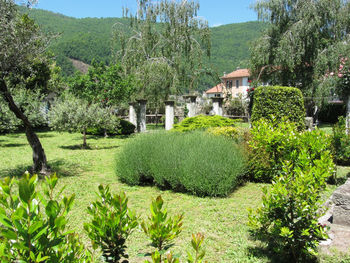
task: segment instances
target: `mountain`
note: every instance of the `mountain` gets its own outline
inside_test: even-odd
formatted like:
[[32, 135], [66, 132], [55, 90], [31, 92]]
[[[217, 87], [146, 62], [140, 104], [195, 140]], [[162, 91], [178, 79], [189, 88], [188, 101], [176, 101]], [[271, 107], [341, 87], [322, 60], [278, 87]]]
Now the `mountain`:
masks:
[[[27, 9], [23, 7], [19, 7], [21, 12], [25, 12], [36, 21], [43, 31], [54, 35], [58, 35], [52, 42], [50, 48], [55, 55], [57, 63], [62, 69], [64, 75], [71, 75], [76, 70], [71, 61], [80, 61], [86, 64], [90, 64], [93, 59], [110, 63], [113, 59], [113, 55], [111, 51], [112, 38], [113, 34], [112, 27], [117, 23], [127, 23], [127, 19], [121, 18], [83, 18], [79, 19], [70, 17], [44, 10], [36, 9]], [[249, 44], [258, 37], [261, 31], [265, 28], [265, 24], [255, 21], [251, 22], [231, 24], [211, 28], [212, 38], [212, 45], [211, 58], [205, 62], [216, 71], [218, 76], [222, 76], [223, 72], [230, 72], [236, 69], [236, 67], [247, 67], [249, 56]], [[201, 89], [205, 89], [214, 84], [216, 80], [207, 79], [204, 83]]]

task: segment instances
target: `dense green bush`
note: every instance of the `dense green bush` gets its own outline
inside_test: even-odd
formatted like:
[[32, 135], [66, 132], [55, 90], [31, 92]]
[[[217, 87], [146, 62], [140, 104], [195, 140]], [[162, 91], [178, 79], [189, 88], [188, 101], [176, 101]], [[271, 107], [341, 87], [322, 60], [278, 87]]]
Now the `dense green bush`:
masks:
[[236, 122], [241, 121], [239, 120], [234, 120], [217, 115], [213, 116], [209, 116], [199, 115], [198, 116], [185, 118], [184, 120], [177, 124], [175, 124], [173, 130], [183, 132], [196, 130], [200, 129], [204, 129], [212, 127], [217, 127], [234, 126]]
[[323, 201], [321, 198], [322, 193], [326, 187], [326, 181], [333, 172], [333, 163], [326, 151], [321, 152], [319, 158], [315, 160], [311, 159], [307, 148], [304, 148], [300, 151], [294, 149], [291, 153], [293, 160], [283, 162], [279, 175], [274, 178], [274, 182], [269, 190], [265, 187], [263, 191], [263, 205], [255, 211], [250, 210], [249, 217], [249, 224], [251, 228], [253, 236], [268, 243], [270, 250], [279, 254], [280, 262], [315, 262], [319, 240], [327, 237], [326, 229], [317, 223], [318, 218], [322, 216], [322, 211], [321, 206]]
[[274, 178], [280, 174], [284, 162], [294, 160], [294, 152], [306, 151], [312, 163], [313, 163], [320, 159], [321, 153], [327, 154], [329, 159], [332, 159], [330, 151], [331, 147], [330, 138], [325, 135], [322, 131], [317, 129], [310, 132], [298, 132], [296, 124], [285, 120], [279, 121], [276, 119], [269, 121], [262, 119], [258, 120], [251, 131], [251, 137], [249, 143], [249, 149], [248, 153], [249, 157], [248, 166], [248, 172], [252, 180], [262, 182], [271, 182]]
[[175, 190], [186, 191], [199, 196], [227, 196], [239, 182], [239, 177], [243, 170], [245, 161], [242, 153], [238, 146], [232, 141], [221, 136], [214, 136], [203, 132], [185, 133], [164, 133], [157, 133], [140, 135], [125, 145], [118, 156], [116, 167], [117, 174], [122, 181], [132, 185], [137, 185], [145, 183], [153, 183], [161, 187], [171, 188]]
[[251, 120], [255, 122], [262, 118], [269, 119], [273, 116], [279, 121], [280, 121], [284, 118], [296, 123], [299, 130], [305, 129], [305, 122], [304, 124], [305, 114], [305, 110], [304, 105], [303, 96], [300, 90], [296, 88], [290, 87], [268, 86], [258, 87], [254, 92], [254, 97]]
[[[115, 122], [115, 127], [106, 131], [108, 135], [129, 135], [135, 132], [136, 126], [130, 122], [126, 120], [122, 119], [117, 119], [116, 124]], [[87, 134], [95, 135], [99, 135], [101, 136], [105, 135], [105, 129], [102, 127], [99, 127], [95, 128], [88, 128], [87, 130]]]
[[332, 143], [332, 148], [334, 159], [337, 164], [344, 165], [350, 165], [350, 135], [347, 135], [345, 131], [345, 119], [344, 117], [340, 117], [338, 123], [333, 126]]

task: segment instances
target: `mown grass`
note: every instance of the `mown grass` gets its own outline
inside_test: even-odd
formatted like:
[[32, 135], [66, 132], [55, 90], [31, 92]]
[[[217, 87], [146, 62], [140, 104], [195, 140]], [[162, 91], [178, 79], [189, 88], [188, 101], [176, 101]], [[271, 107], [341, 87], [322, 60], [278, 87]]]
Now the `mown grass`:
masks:
[[[61, 177], [59, 183], [60, 187], [66, 185], [65, 194], [76, 194], [75, 204], [69, 218], [70, 227], [78, 232], [86, 245], [91, 246], [83, 231], [83, 223], [89, 219], [85, 209], [95, 198], [95, 193], [99, 184], [110, 184], [113, 191], [125, 191], [129, 198], [131, 208], [137, 211], [140, 216], [144, 218], [148, 217], [151, 200], [161, 194], [170, 213], [185, 213], [184, 230], [171, 249], [176, 254], [180, 253], [185, 256], [190, 244], [191, 233], [201, 232], [205, 235], [206, 259], [209, 262], [272, 262], [266, 253], [264, 244], [254, 241], [249, 238], [247, 223], [247, 207], [255, 208], [261, 204], [261, 188], [265, 185], [249, 183], [239, 188], [226, 198], [202, 198], [180, 193], [175, 193], [171, 191], [162, 191], [155, 187], [128, 186], [119, 182], [115, 174], [115, 169], [114, 165], [115, 157], [128, 140], [132, 140], [133, 136], [126, 138], [117, 137], [103, 138], [91, 136], [87, 138], [90, 149], [81, 149], [80, 145], [82, 140], [80, 134], [74, 134], [50, 132], [37, 133], [43, 144], [48, 160], [52, 167]], [[31, 150], [23, 133], [0, 136], [0, 177], [11, 176], [19, 176], [31, 166]], [[144, 262], [144, 255], [152, 251], [148, 244], [149, 242], [139, 227], [132, 235], [128, 243], [127, 251], [130, 256], [130, 262]], [[334, 187], [331, 187], [328, 192], [329, 194]], [[346, 174], [345, 167], [342, 173]]]

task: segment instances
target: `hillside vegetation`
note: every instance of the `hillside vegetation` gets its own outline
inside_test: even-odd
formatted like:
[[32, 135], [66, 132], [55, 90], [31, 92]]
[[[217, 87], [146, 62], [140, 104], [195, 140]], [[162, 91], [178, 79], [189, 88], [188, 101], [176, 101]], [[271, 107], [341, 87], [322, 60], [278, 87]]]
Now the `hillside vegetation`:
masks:
[[[71, 75], [75, 70], [71, 59], [77, 60], [85, 63], [90, 64], [93, 59], [110, 63], [113, 58], [111, 50], [112, 44], [112, 29], [114, 24], [119, 23], [127, 23], [127, 19], [119, 18], [85, 18], [79, 19], [62, 15], [48, 11], [37, 9], [28, 10], [23, 7], [19, 7], [22, 12], [26, 12], [37, 22], [44, 32], [49, 33], [60, 34], [52, 43], [50, 48], [56, 56], [57, 63], [63, 70], [63, 75]], [[258, 37], [261, 31], [265, 27], [263, 23], [255, 21], [246, 23], [230, 24], [212, 28], [212, 53], [211, 58], [206, 61], [208, 67], [213, 68], [219, 78], [224, 72], [231, 72], [238, 66], [242, 68], [247, 66], [249, 55], [249, 44]], [[207, 89], [219, 79], [206, 79], [203, 83], [201, 90]]]

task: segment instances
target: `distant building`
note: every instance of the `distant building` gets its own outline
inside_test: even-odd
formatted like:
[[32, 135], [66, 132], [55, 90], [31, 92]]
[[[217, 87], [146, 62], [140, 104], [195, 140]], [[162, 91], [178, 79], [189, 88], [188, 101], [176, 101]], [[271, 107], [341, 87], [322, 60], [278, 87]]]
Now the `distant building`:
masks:
[[247, 96], [247, 90], [249, 87], [249, 81], [250, 73], [248, 69], [238, 69], [234, 71], [221, 77], [222, 83], [221, 83], [214, 87], [206, 91], [205, 93], [208, 98], [217, 97], [222, 97], [226, 98], [228, 96], [232, 96], [232, 98], [240, 97], [239, 96], [241, 93], [243, 98]]
[[223, 97], [223, 84], [221, 83], [216, 86], [210, 89], [205, 92], [207, 97], [208, 98], [219, 97]]
[[247, 95], [247, 90], [249, 87], [249, 80], [250, 74], [249, 69], [238, 69], [228, 74], [224, 74], [224, 75], [221, 79], [224, 86], [224, 88], [227, 94], [231, 94], [232, 98], [238, 97], [240, 93], [244, 97], [248, 96]]

